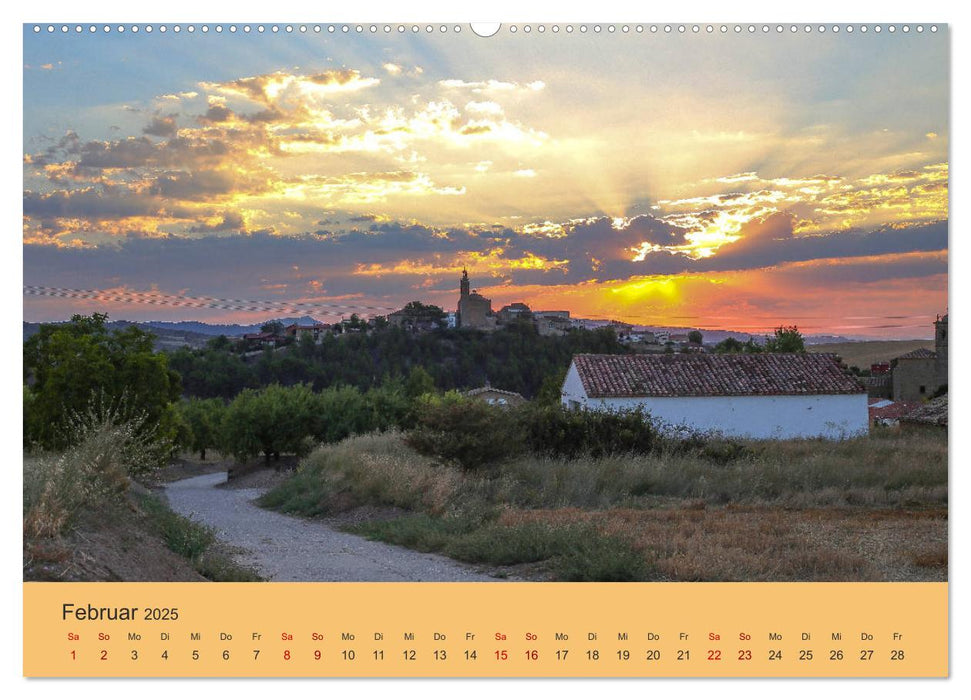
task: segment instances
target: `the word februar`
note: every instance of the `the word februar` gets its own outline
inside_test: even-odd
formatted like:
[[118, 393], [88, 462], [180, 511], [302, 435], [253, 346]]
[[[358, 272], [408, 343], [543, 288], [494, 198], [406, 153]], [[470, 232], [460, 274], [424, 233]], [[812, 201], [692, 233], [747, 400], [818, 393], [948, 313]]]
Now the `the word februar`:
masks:
[[72, 603], [64, 603], [62, 606], [62, 621], [72, 617], [76, 620], [87, 620], [91, 621], [102, 620], [134, 620], [139, 607], [96, 607], [89, 604], [79, 605]]

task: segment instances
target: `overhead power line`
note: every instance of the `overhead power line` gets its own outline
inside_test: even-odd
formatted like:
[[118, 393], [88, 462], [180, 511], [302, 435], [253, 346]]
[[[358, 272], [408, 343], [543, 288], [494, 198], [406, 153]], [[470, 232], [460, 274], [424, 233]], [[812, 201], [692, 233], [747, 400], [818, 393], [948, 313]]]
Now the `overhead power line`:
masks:
[[23, 285], [24, 296], [35, 296], [59, 298], [86, 299], [97, 301], [188, 308], [213, 309], [235, 311], [305, 314], [316, 313], [320, 315], [339, 316], [344, 312], [392, 312], [397, 307], [391, 307], [356, 304], [339, 304], [316, 302], [297, 302], [219, 298], [206, 296], [191, 296], [166, 294], [152, 291], [148, 292], [61, 288], [33, 285]]
[[[300, 302], [241, 299], [167, 294], [155, 291], [79, 289], [30, 285], [23, 285], [23, 295], [28, 296], [77, 299], [129, 304], [197, 309], [214, 309], [228, 311], [253, 312], [340, 317], [348, 313], [385, 315], [401, 307], [395, 307], [348, 303]], [[804, 331], [811, 332], [830, 327], [833, 331], [855, 332], [871, 330], [922, 328], [931, 324], [935, 317], [928, 315], [891, 315], [847, 316], [836, 322], [831, 315], [797, 315], [785, 317], [786, 323], [797, 323]], [[735, 331], [763, 332], [767, 327], [780, 323], [777, 316], [750, 314], [737, 321], [727, 319], [722, 320]], [[681, 315], [641, 319], [640, 325], [669, 326], [673, 323], [696, 321], [712, 323], [713, 319], [695, 315]]]

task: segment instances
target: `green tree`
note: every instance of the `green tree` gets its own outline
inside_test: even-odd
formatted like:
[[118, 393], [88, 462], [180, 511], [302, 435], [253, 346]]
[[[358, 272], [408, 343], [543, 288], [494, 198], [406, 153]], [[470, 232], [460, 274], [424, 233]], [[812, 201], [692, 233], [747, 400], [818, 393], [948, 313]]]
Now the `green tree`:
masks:
[[295, 349], [297, 353], [302, 359], [309, 360], [313, 358], [316, 348], [316, 342], [311, 332], [307, 331], [303, 331], [299, 334], [299, 338]]
[[688, 333], [688, 338], [691, 343], [702, 344], [703, 340], [703, 334], [697, 330], [693, 330]]
[[330, 443], [337, 442], [355, 434], [367, 432], [373, 429], [371, 409], [362, 393], [355, 387], [341, 386], [323, 390], [317, 397], [314, 434], [319, 441]]
[[276, 383], [286, 386], [298, 383], [311, 383], [317, 392], [335, 386], [352, 386], [363, 392], [379, 386], [388, 377], [408, 378], [413, 367], [420, 366], [431, 376], [436, 390], [465, 389], [482, 386], [486, 381], [529, 398], [537, 396], [546, 376], [566, 371], [573, 356], [579, 353], [630, 354], [633, 350], [619, 343], [613, 330], [605, 327], [595, 330], [575, 329], [561, 336], [541, 336], [530, 323], [514, 323], [490, 333], [466, 332], [446, 328], [415, 334], [403, 328], [391, 327], [369, 333], [356, 332], [339, 335], [342, 326], [338, 324], [334, 333], [324, 333], [315, 347], [298, 341], [287, 354], [267, 350], [263, 355], [244, 359], [230, 351], [180, 349], [171, 353], [171, 366], [181, 374], [186, 394], [190, 396], [232, 398], [244, 388], [255, 388]]
[[405, 394], [413, 400], [423, 395], [435, 392], [435, 382], [431, 375], [421, 366], [414, 366], [411, 371], [405, 383]]
[[28, 425], [29, 422], [36, 420], [36, 410], [34, 406], [36, 396], [27, 384], [23, 384], [23, 413], [24, 417], [23, 446], [26, 451], [32, 447], [33, 437], [37, 430], [37, 426], [33, 425]]
[[184, 392], [188, 395], [206, 398], [217, 397], [232, 399], [244, 388], [257, 388], [258, 380], [254, 368], [237, 355], [228, 350], [198, 349], [180, 348], [168, 355], [170, 366], [181, 375]]
[[793, 326], [781, 326], [775, 329], [773, 337], [767, 339], [765, 346], [765, 351], [775, 353], [801, 353], [805, 352], [804, 338], [794, 324]]
[[220, 351], [229, 351], [232, 347], [232, 342], [224, 333], [219, 335], [206, 341], [206, 347], [213, 350]]
[[282, 335], [284, 331], [284, 326], [282, 322], [278, 320], [268, 321], [261, 326], [261, 333], [271, 333], [275, 335]]
[[440, 307], [433, 305], [425, 305], [418, 301], [411, 301], [402, 310], [404, 317], [404, 326], [413, 327], [427, 323], [435, 324], [439, 329], [443, 328], [447, 325], [445, 312]]
[[562, 389], [568, 369], [549, 374], [545, 377], [535, 400], [535, 403], [546, 406], [557, 406], [561, 404], [562, 393]]
[[181, 401], [180, 412], [189, 429], [187, 445], [191, 450], [200, 454], [200, 459], [206, 461], [206, 450], [219, 444], [221, 426], [226, 407], [221, 399], [203, 399], [193, 398]]
[[343, 324], [347, 330], [365, 330], [367, 327], [367, 322], [359, 317], [357, 313], [352, 313], [349, 320], [343, 322]]
[[761, 353], [765, 351], [765, 348], [757, 342], [754, 338], [750, 337], [743, 345], [743, 352], [748, 353]]
[[715, 345], [713, 349], [715, 353], [725, 354], [730, 353], [741, 353], [745, 351], [745, 345], [740, 341], [733, 337], [728, 337]]
[[387, 379], [379, 386], [369, 389], [363, 396], [369, 413], [368, 424], [368, 429], [384, 431], [395, 427], [406, 429], [412, 427], [414, 419], [413, 410], [414, 401], [408, 394], [403, 379]]
[[262, 453], [268, 463], [271, 458], [278, 460], [282, 453], [302, 455], [309, 451], [314, 436], [319, 407], [317, 398], [308, 385], [301, 384], [289, 387], [273, 384], [261, 390], [245, 389], [228, 405], [221, 424], [220, 441], [222, 450], [232, 455], [239, 461], [246, 461]]
[[180, 376], [168, 367], [167, 356], [153, 351], [153, 336], [134, 326], [111, 331], [106, 327], [107, 314], [96, 314], [89, 317], [74, 315], [70, 322], [62, 324], [43, 324], [38, 332], [24, 343], [24, 379], [32, 395], [31, 401], [25, 403], [25, 438], [48, 449], [62, 449], [72, 443], [67, 426], [77, 415], [90, 411], [122, 421], [134, 421], [161, 440], [175, 438], [175, 415], [170, 406], [181, 394]]
[[447, 464], [454, 464], [468, 470], [480, 470], [496, 467], [503, 460], [521, 452], [524, 448], [525, 435], [512, 411], [466, 397], [453, 390], [442, 396], [425, 394], [418, 402], [416, 427], [405, 437], [408, 444], [421, 453], [435, 457]]

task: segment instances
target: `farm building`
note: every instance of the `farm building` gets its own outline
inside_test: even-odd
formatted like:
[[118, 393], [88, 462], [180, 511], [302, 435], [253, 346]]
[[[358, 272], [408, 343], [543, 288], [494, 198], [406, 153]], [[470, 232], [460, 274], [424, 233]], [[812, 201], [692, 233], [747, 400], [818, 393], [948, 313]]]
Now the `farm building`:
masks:
[[485, 402], [491, 405], [504, 406], [519, 406], [527, 401], [520, 393], [513, 392], [494, 388], [487, 384], [483, 387], [473, 389], [465, 392], [466, 396]]
[[740, 437], [782, 439], [800, 437], [822, 437], [837, 439], [868, 432], [868, 407], [866, 389], [847, 372], [834, 354], [747, 354], [574, 355], [561, 392], [562, 404], [577, 409], [616, 411], [643, 409], [665, 426]]

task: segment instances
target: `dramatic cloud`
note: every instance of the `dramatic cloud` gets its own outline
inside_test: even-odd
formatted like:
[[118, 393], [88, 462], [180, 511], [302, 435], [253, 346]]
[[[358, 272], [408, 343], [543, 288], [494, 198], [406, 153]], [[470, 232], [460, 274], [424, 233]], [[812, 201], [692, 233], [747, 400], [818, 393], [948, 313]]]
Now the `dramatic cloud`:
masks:
[[[380, 85], [380, 81], [350, 68], [306, 73], [276, 72], [218, 82], [199, 82], [199, 91], [168, 92], [157, 99], [162, 103], [180, 103], [183, 113], [155, 112], [136, 134], [110, 140], [84, 140], [73, 129], [42, 151], [25, 154], [25, 240], [72, 245], [100, 244], [117, 226], [94, 226], [95, 238], [84, 238], [91, 227], [75, 225], [78, 218], [92, 217], [97, 221], [128, 216], [157, 215], [171, 233], [194, 234], [211, 230], [212, 206], [231, 204], [247, 219], [292, 235], [307, 230], [311, 220], [300, 221], [303, 202], [315, 206], [364, 206], [423, 197], [460, 196], [466, 194], [465, 178], [484, 172], [480, 164], [468, 164], [466, 154], [438, 180], [422, 169], [431, 159], [417, 150], [467, 149], [486, 144], [535, 148], [546, 142], [546, 135], [507, 118], [496, 101], [468, 101], [463, 109], [445, 99], [413, 100], [413, 105], [356, 103], [353, 98]], [[515, 174], [532, 177], [534, 171], [521, 167]], [[48, 235], [38, 237], [37, 218]], [[384, 67], [393, 76], [396, 72], [390, 63]], [[441, 169], [442, 157], [436, 156], [437, 169]], [[121, 195], [131, 201], [114, 202]]]
[[[914, 297], [901, 302], [916, 316], [942, 311], [946, 300], [949, 178], [947, 36], [911, 36], [891, 53], [871, 51], [874, 37], [832, 35], [811, 47], [786, 35], [761, 37], [760, 52], [731, 34], [686, 48], [684, 36], [661, 45], [625, 41], [619, 50], [594, 36], [505, 36], [500, 46], [463, 33], [444, 43], [436, 36], [308, 36], [281, 46], [273, 36], [230, 36], [225, 55], [211, 41], [171, 44], [171, 37], [139, 35], [139, 52], [128, 35], [61, 48], [29, 33], [25, 34], [23, 198], [24, 275], [33, 284], [284, 299], [341, 299], [392, 307], [417, 298], [453, 308], [457, 276], [464, 266], [496, 304], [512, 301], [646, 323], [687, 319], [698, 325], [772, 323], [810, 317], [826, 292], [839, 297], [840, 327], [855, 326], [849, 315], [872, 316], [910, 281]], [[29, 298], [25, 309], [54, 308]]]
[[177, 131], [176, 120], [176, 115], [170, 115], [168, 116], [154, 116], [149, 125], [143, 129], [143, 133], [150, 135], [161, 137], [174, 137]]

